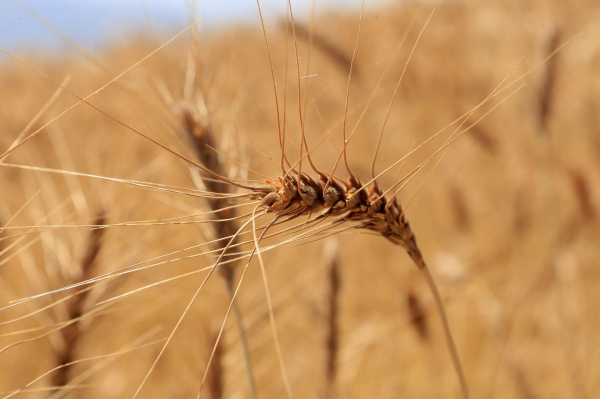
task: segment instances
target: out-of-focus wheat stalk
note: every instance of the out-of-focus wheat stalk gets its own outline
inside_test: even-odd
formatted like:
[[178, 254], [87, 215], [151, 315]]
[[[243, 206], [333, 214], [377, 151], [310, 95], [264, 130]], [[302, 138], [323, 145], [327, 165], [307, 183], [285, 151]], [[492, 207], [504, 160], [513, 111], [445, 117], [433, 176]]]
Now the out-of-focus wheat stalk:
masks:
[[[80, 318], [85, 312], [85, 302], [92, 290], [84, 290], [78, 295], [73, 296], [66, 304], [67, 321], [72, 320], [75, 322], [69, 324], [60, 331], [62, 340], [59, 346], [55, 351], [56, 365], [61, 366], [56, 373], [52, 374], [52, 382], [54, 386], [61, 387], [67, 385], [69, 378], [70, 365], [75, 358], [75, 353], [77, 344], [81, 337], [82, 332]], [[94, 276], [96, 270], [97, 257], [101, 249], [105, 229], [93, 229], [89, 235], [82, 258], [79, 265], [80, 276], [74, 283], [85, 281]], [[95, 220], [93, 224], [101, 226], [106, 224], [106, 220], [102, 212]]]
[[2, 219], [0, 219], [0, 226], [3, 226], [1, 227], [0, 228], [0, 254], [2, 254], [5, 247], [5, 244], [3, 238], [2, 240], [3, 236], [4, 228], [6, 225], [4, 224]]
[[592, 196], [592, 189], [586, 175], [581, 170], [574, 170], [569, 173], [569, 175], [575, 195], [576, 196], [579, 210], [579, 216], [583, 222], [593, 222], [597, 220], [597, 211], [596, 211]]
[[430, 338], [429, 324], [429, 320], [420, 298], [415, 290], [411, 288], [406, 292], [406, 303], [411, 324], [419, 337], [422, 341], [426, 341]]
[[498, 143], [496, 139], [485, 129], [480, 125], [474, 126], [471, 132], [470, 137], [485, 150], [492, 155], [497, 155], [498, 151]]
[[[546, 134], [548, 133], [549, 126], [553, 111], [556, 94], [556, 90], [558, 74], [558, 57], [552, 57], [546, 65], [546, 75], [540, 93], [539, 116], [541, 131]], [[560, 28], [556, 27], [548, 44], [547, 54], [550, 54], [557, 49], [562, 40], [562, 32]]]
[[[295, 21], [295, 27], [297, 38], [309, 41], [312, 39], [312, 45], [317, 49], [318, 49], [331, 58], [335, 64], [339, 66], [344, 71], [348, 70], [351, 64], [351, 59], [337, 46], [331, 42], [324, 36], [313, 30], [312, 31], [301, 23]], [[355, 65], [353, 73], [356, 75], [360, 75], [360, 71]]]
[[451, 204], [455, 222], [458, 229], [463, 232], [467, 232], [471, 227], [471, 218], [470, 211], [468, 205], [467, 200], [463, 191], [460, 187], [453, 183], [450, 187], [450, 202]]
[[584, 227], [589, 226], [598, 220], [597, 211], [594, 203], [592, 190], [585, 172], [581, 170], [574, 169], [566, 171], [577, 204], [577, 208], [565, 227], [561, 229], [559, 236], [560, 245], [566, 246], [570, 245], [576, 241], [580, 234], [584, 232]]
[[223, 362], [224, 350], [222, 341], [218, 340], [218, 335], [219, 329], [217, 328], [209, 334], [208, 345], [209, 353], [213, 352], [213, 345], [217, 345], [212, 356], [211, 365], [208, 371], [207, 381], [206, 385], [211, 399], [223, 399], [224, 384], [224, 380], [223, 376], [224, 372]]
[[333, 240], [326, 241], [323, 256], [323, 262], [327, 275], [326, 322], [325, 351], [326, 355], [325, 368], [325, 392], [324, 397], [330, 399], [336, 397], [336, 384], [338, 369], [338, 360], [340, 343], [339, 320], [339, 312], [340, 294], [342, 283], [338, 255], [337, 256], [338, 247], [337, 242]]
[[[591, 203], [585, 175], [580, 172], [567, 172], [579, 206], [579, 214], [572, 218], [568, 226], [563, 226], [557, 218], [551, 217], [544, 220], [547, 227], [547, 256], [549, 265], [553, 266], [553, 274], [548, 270], [550, 278], [554, 280], [559, 288], [559, 292], [556, 298], [556, 306], [558, 314], [562, 321], [564, 367], [569, 375], [569, 388], [573, 397], [584, 397], [586, 388], [582, 382], [585, 367], [576, 349], [581, 336], [580, 330], [582, 322], [576, 318], [577, 296], [572, 286], [577, 267], [574, 262], [565, 262], [565, 253], [580, 232], [584, 221], [594, 221], [595, 213]], [[554, 147], [551, 136], [554, 117], [561, 110], [556, 106], [559, 75], [559, 57], [551, 57], [546, 66], [546, 74], [540, 92], [538, 119], [539, 129], [543, 135], [547, 178], [545, 199], [548, 214], [556, 214], [560, 211], [557, 178], [559, 170], [557, 160], [559, 152]], [[549, 39], [546, 52], [550, 54], [555, 53], [563, 36], [563, 27], [556, 24]], [[526, 382], [523, 376], [518, 376], [520, 382]]]
[[[163, 90], [163, 95], [170, 106], [171, 110], [178, 116], [185, 141], [200, 163], [209, 170], [220, 176], [228, 176], [235, 177], [235, 170], [226, 162], [222, 152], [234, 158], [235, 152], [222, 133], [218, 135], [211, 120], [204, 96], [203, 91], [196, 87], [196, 63], [191, 53], [189, 53], [185, 84], [182, 101], [177, 105]], [[235, 218], [235, 209], [230, 207], [230, 201], [226, 195], [231, 193], [232, 186], [215, 179], [213, 175], [201, 170], [192, 170], [194, 181], [200, 190], [223, 195], [222, 197], [210, 198], [205, 199], [206, 206], [212, 213], [212, 218], [219, 221], [203, 227], [204, 234], [211, 242], [212, 249], [217, 253], [225, 248], [228, 244], [227, 238], [233, 236], [240, 227], [238, 222]], [[256, 399], [256, 391], [248, 343], [244, 326], [242, 313], [236, 300], [233, 300], [234, 313], [235, 313], [249, 381], [251, 396]], [[234, 293], [234, 274], [239, 262], [232, 262], [219, 265], [219, 271], [224, 280], [229, 296], [233, 299]], [[218, 377], [222, 378], [222, 371], [215, 373], [210, 371], [208, 380], [215, 398], [222, 395], [222, 383], [217, 383], [213, 380]], [[214, 341], [218, 348], [213, 356], [219, 357], [218, 362], [223, 355], [223, 348], [220, 342]], [[240, 240], [235, 238], [229, 245], [237, 246]]]

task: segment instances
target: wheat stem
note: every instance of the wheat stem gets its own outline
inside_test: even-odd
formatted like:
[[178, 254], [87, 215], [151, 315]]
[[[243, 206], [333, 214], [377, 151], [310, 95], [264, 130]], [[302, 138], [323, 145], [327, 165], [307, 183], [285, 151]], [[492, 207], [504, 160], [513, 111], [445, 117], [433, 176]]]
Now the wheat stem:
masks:
[[258, 399], [253, 370], [247, 338], [243, 322], [243, 318], [241, 310], [235, 297], [235, 294], [233, 288], [233, 281], [226, 281], [226, 286], [232, 302], [233, 302], [233, 308], [237, 323], [239, 333], [240, 341], [242, 347], [245, 366], [248, 378], [250, 393], [250, 397], [253, 399]]
[[470, 399], [467, 382], [455, 344], [440, 293], [429, 269], [423, 261], [422, 265], [419, 265], [419, 270], [426, 281], [434, 298], [435, 304], [441, 319], [444, 331], [446, 343], [457, 375], [460, 383], [462, 394], [464, 399]]

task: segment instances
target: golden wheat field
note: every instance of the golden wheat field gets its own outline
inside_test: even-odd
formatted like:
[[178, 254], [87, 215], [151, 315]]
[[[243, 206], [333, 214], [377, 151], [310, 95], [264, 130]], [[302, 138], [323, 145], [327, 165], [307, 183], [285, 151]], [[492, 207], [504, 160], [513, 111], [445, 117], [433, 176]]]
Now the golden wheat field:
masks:
[[[58, 25], [48, 32], [63, 41], [62, 49], [0, 54], [0, 397], [68, 398], [465, 398], [459, 375], [464, 374], [470, 398], [600, 398], [600, 3], [592, 0], [435, 1], [431, 2], [392, 2], [329, 8], [314, 1], [312, 13], [294, 14], [264, 20], [264, 34], [257, 7], [252, 22], [200, 30], [204, 17], [164, 41], [148, 29], [90, 53], [77, 46], [77, 37], [62, 36]], [[460, 363], [455, 362], [424, 270], [429, 270], [439, 289]], [[346, 191], [340, 202], [329, 208], [326, 194], [309, 197], [310, 189]], [[322, 171], [326, 181], [335, 167], [335, 179], [306, 188]], [[419, 265], [419, 249], [428, 269]]]

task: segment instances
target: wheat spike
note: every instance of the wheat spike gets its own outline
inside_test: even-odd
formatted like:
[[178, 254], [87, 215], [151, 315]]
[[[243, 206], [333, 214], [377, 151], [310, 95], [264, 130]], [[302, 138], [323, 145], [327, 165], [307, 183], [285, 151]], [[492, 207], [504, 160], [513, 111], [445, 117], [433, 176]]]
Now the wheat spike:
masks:
[[[63, 342], [60, 348], [55, 351], [56, 364], [61, 367], [52, 376], [52, 385], [61, 387], [66, 385], [69, 381], [69, 365], [73, 362], [77, 343], [81, 336], [81, 329], [80, 320], [70, 324], [60, 330]], [[97, 258], [102, 246], [102, 242], [105, 230], [103, 229], [96, 229], [91, 231], [80, 265], [81, 276], [78, 281], [85, 281], [92, 277], [95, 273], [95, 267]], [[85, 290], [79, 295], [74, 296], [66, 303], [68, 320], [77, 320], [85, 313], [85, 301], [91, 291]], [[96, 219], [94, 223], [97, 225], [102, 225], [106, 223], [105, 217], [101, 214]]]
[[[195, 155], [202, 165], [219, 176], [228, 176], [232, 174], [229, 166], [217, 150], [223, 150], [230, 153], [219, 140], [208, 111], [202, 90], [196, 88], [196, 65], [190, 52], [186, 74], [186, 84], [184, 90], [184, 98], [180, 104], [171, 103], [171, 107], [176, 113], [181, 124], [181, 130]], [[207, 198], [205, 202], [207, 206], [212, 212], [213, 219], [225, 221], [210, 224], [209, 236], [216, 240], [230, 237], [240, 228], [234, 207], [230, 207], [229, 200], [227, 196], [231, 191], [231, 186], [214, 179], [212, 174], [199, 170], [200, 181], [195, 180], [199, 188], [211, 193], [221, 194], [221, 197]], [[241, 311], [237, 301], [233, 301], [233, 307], [236, 318], [248, 376], [251, 395], [253, 399], [257, 397], [249, 349]], [[234, 273], [240, 262], [231, 262], [219, 265], [218, 270], [223, 277], [230, 298], [234, 298]], [[213, 381], [215, 377], [214, 371], [210, 371], [209, 384], [213, 397], [221, 397], [223, 388], [216, 389], [217, 384]], [[222, 250], [228, 245], [228, 240], [213, 241], [211, 246], [214, 251]], [[214, 362], [221, 358], [223, 349], [217, 340]], [[229, 244], [234, 246], [239, 245], [239, 240], [235, 239]], [[195, 93], [195, 101], [192, 100], [192, 93]], [[221, 378], [222, 371], [216, 374]]]

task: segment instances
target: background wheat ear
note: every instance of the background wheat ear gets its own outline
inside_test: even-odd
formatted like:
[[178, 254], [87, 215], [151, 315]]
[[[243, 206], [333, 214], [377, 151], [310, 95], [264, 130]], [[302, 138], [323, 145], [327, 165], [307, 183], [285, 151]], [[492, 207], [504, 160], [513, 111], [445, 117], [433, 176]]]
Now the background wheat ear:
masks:
[[[216, 175], [237, 178], [245, 177], [233, 162], [239, 155], [239, 144], [236, 148], [223, 131], [218, 131], [211, 119], [203, 91], [197, 82], [197, 60], [190, 51], [187, 64], [185, 84], [181, 100], [177, 102], [162, 88], [163, 98], [179, 122], [179, 134], [184, 142], [202, 165]], [[205, 238], [211, 242], [210, 246], [217, 252], [215, 258], [228, 244], [235, 246], [239, 245], [240, 239], [228, 240], [240, 229], [240, 224], [235, 220], [236, 210], [231, 207], [232, 203], [226, 196], [216, 197], [203, 200], [205, 210], [212, 213], [209, 217], [215, 220], [227, 220], [199, 226]], [[257, 397], [250, 351], [242, 313], [237, 299], [234, 298], [236, 270], [239, 266], [239, 261], [218, 265], [219, 274], [223, 277], [228, 294], [232, 300], [246, 369], [251, 397]], [[223, 369], [221, 363], [224, 350], [223, 343], [214, 335], [212, 344], [215, 348], [211, 362], [216, 361], [217, 370], [213, 371], [209, 368], [207, 381], [212, 397], [219, 398], [223, 396]], [[212, 175], [192, 167], [190, 172], [195, 185], [200, 190], [216, 194], [230, 194], [233, 189], [230, 185], [216, 179]]]
[[[73, 297], [65, 304], [67, 318], [65, 321], [71, 323], [61, 330], [61, 335], [62, 341], [55, 350], [56, 366], [61, 366], [56, 372], [52, 374], [52, 386], [61, 387], [67, 385], [69, 381], [70, 368], [69, 364], [76, 358], [75, 352], [80, 338], [84, 331], [80, 318], [84, 315], [89, 306], [86, 301], [92, 290], [86, 289], [80, 294]], [[69, 282], [68, 284], [76, 284], [91, 279], [97, 272], [97, 259], [102, 247], [103, 239], [105, 232], [104, 228], [98, 228], [91, 231], [84, 248], [79, 265], [79, 277], [74, 281]], [[93, 223], [95, 226], [103, 226], [107, 223], [103, 212], [99, 212]]]

